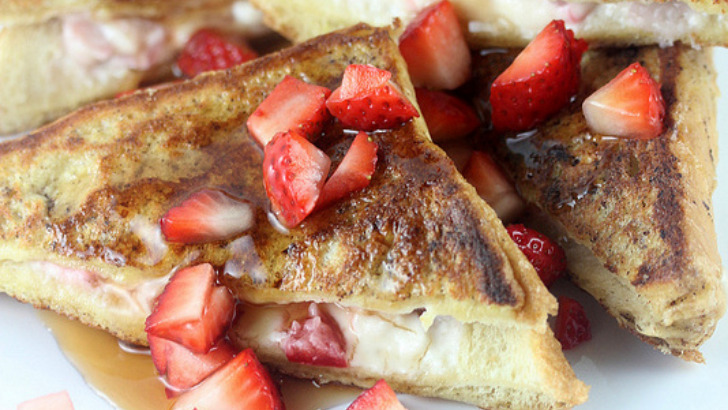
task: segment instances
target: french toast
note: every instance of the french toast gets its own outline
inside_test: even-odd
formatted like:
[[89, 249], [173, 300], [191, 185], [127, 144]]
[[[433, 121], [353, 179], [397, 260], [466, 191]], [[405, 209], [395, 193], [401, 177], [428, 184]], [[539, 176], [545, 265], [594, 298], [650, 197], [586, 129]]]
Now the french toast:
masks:
[[[0, 91], [0, 135], [25, 132], [61, 116], [84, 104], [137, 88], [140, 84], [171, 76], [171, 64], [175, 56], [195, 30], [204, 27], [222, 28], [246, 36], [253, 36], [262, 31], [258, 14], [247, 2], [228, 0], [181, 1], [173, 2], [143, 0], [127, 1], [104, 0], [31, 2], [5, 0], [0, 2], [0, 66], [3, 70], [4, 85]], [[250, 19], [250, 13], [258, 16], [258, 20]]]
[[[599, 45], [612, 46], [660, 44], [669, 45], [678, 41], [696, 45], [728, 45], [728, 5], [721, 1], [653, 1], [605, 0], [585, 2], [581, 1], [520, 0], [451, 0], [471, 41], [482, 46], [523, 47], [547, 24], [554, 19], [564, 20], [568, 28], [572, 29], [577, 37], [585, 39], [593, 46]], [[267, 24], [293, 41], [300, 41], [336, 29], [360, 22], [376, 25], [390, 25], [395, 18], [402, 20], [402, 28], [421, 10], [435, 0], [398, 0], [367, 2], [332, 0], [318, 0], [314, 2], [299, 0], [251, 0], [264, 13]]]
[[[717, 247], [711, 196], [715, 188], [715, 170], [717, 159], [716, 102], [717, 92], [711, 50], [677, 45], [669, 48], [654, 47], [590, 50], [582, 62], [582, 87], [575, 101], [535, 130], [519, 134], [484, 135], [481, 144], [494, 150], [494, 156], [511, 176], [524, 199], [536, 206], [529, 223], [555, 238], [566, 238], [562, 244], [566, 250], [569, 272], [575, 283], [593, 295], [622, 326], [661, 351], [690, 361], [703, 362], [699, 346], [710, 337], [725, 309], [725, 293], [721, 284], [722, 268]], [[640, 62], [660, 84], [667, 112], [665, 133], [652, 140], [623, 139], [591, 133], [580, 108], [582, 100], [634, 61]], [[480, 99], [487, 101], [491, 82], [514, 58], [515, 52], [480, 53], [475, 62]]]
[[[0, 289], [15, 298], [62, 313], [134, 343], [145, 344], [144, 321], [171, 272], [193, 263], [209, 262], [217, 268], [219, 281], [231, 289], [241, 303], [241, 312], [231, 336], [240, 347], [253, 346], [260, 358], [285, 374], [366, 386], [385, 376], [398, 391], [463, 401], [483, 407], [568, 408], [586, 400], [588, 388], [574, 376], [545, 320], [556, 311], [556, 302], [491, 210], [464, 180], [444, 153], [431, 142], [421, 117], [394, 129], [370, 134], [379, 146], [379, 161], [369, 186], [327, 209], [312, 214], [299, 226], [286, 231], [272, 224], [262, 180], [262, 150], [246, 131], [245, 120], [286, 74], [335, 89], [349, 63], [371, 64], [392, 72], [392, 81], [414, 102], [414, 92], [397, 47], [386, 30], [359, 25], [223, 71], [200, 75], [192, 80], [88, 106], [25, 137], [1, 144], [3, 190], [0, 194]], [[386, 364], [386, 357], [398, 358], [394, 336], [355, 342], [343, 322], [352, 360], [348, 368], [309, 366], [288, 362], [277, 345], [264, 343], [271, 321], [251, 320], [262, 314], [280, 318], [277, 308], [292, 309], [315, 304], [343, 320], [354, 318], [418, 339], [420, 357], [402, 367]], [[255, 206], [255, 225], [247, 234], [232, 239], [193, 245], [167, 243], [160, 234], [159, 219], [169, 209], [200, 188], [220, 189]], [[317, 144], [337, 163], [352, 135], [333, 122]], [[382, 365], [356, 362], [368, 349], [382, 351]]]

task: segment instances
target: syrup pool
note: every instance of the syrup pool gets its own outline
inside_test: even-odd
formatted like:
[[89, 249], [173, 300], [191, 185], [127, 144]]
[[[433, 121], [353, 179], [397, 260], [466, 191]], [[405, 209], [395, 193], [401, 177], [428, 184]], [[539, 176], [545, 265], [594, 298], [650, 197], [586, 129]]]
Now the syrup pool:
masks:
[[[121, 409], [148, 410], [168, 409], [174, 402], [166, 399], [162, 382], [158, 378], [150, 357], [144, 349], [136, 350], [120, 346], [118, 339], [101, 330], [94, 329], [49, 311], [39, 311], [38, 315], [50, 330], [64, 354], [85, 380], [98, 394], [104, 397], [114, 406]], [[280, 387], [287, 410], [304, 410], [325, 409], [350, 402], [360, 393], [360, 389], [335, 385], [318, 386], [311, 381], [282, 377]]]

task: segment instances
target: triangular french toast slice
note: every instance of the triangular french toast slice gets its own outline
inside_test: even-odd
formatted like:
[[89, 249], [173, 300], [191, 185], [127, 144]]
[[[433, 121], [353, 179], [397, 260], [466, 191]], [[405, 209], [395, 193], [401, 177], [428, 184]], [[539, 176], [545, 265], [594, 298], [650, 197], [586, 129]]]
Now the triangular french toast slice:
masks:
[[[376, 131], [370, 136], [379, 146], [379, 161], [369, 186], [324, 210], [313, 213], [301, 225], [286, 231], [273, 224], [262, 180], [262, 150], [248, 134], [245, 120], [286, 74], [332, 89], [338, 85], [348, 64], [370, 64], [392, 72], [392, 80], [412, 102], [415, 96], [401, 56], [386, 30], [357, 25], [232, 69], [203, 75], [189, 81], [90, 106], [24, 138], [0, 145], [2, 191], [0, 195], [0, 290], [20, 299], [73, 317], [133, 342], [145, 344], [144, 323], [154, 299], [173, 270], [195, 263], [209, 262], [217, 268], [219, 281], [228, 286], [241, 302], [239, 319], [230, 335], [241, 347], [253, 346], [262, 360], [284, 373], [366, 386], [383, 377], [398, 391], [461, 400], [484, 407], [562, 408], [585, 401], [588, 388], [576, 379], [546, 321], [557, 305], [495, 215], [456, 171], [451, 161], [430, 140], [421, 117], [390, 131]], [[159, 221], [166, 211], [201, 188], [215, 188], [254, 204], [255, 226], [237, 238], [196, 245], [168, 244], [160, 234]], [[290, 363], [277, 343], [261, 343], [274, 320], [250, 320], [260, 313], [307, 307], [313, 302], [340, 322], [350, 360], [345, 368]], [[352, 135], [335, 123], [330, 124], [317, 145], [339, 162]], [[363, 321], [382, 330], [381, 337], [357, 340], [345, 320]], [[401, 356], [418, 359], [396, 365], [386, 360]]]
[[[488, 136], [486, 145], [495, 148], [497, 158], [510, 174], [524, 198], [539, 209], [529, 221], [555, 238], [563, 238], [570, 272], [575, 282], [594, 296], [621, 325], [661, 351], [693, 361], [704, 361], [698, 348], [713, 332], [725, 309], [725, 294], [721, 284], [722, 269], [716, 241], [711, 196], [715, 187], [715, 169], [718, 155], [715, 100], [717, 95], [711, 50], [676, 46], [667, 48], [655, 47], [593, 50], [586, 54], [582, 63], [582, 88], [575, 102], [534, 131], [517, 135]], [[666, 128], [663, 135], [651, 140], [634, 140], [595, 135], [590, 132], [581, 110], [582, 100], [633, 62], [640, 62], [660, 84], [666, 107]], [[476, 63], [481, 97], [487, 100], [490, 81], [514, 58], [515, 53], [496, 53], [479, 57]]]

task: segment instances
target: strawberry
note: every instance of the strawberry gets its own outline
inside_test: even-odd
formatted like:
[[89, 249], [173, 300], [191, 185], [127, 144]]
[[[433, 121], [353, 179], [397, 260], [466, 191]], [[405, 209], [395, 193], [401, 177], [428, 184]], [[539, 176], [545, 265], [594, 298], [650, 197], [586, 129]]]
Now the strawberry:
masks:
[[170, 389], [169, 394], [174, 395], [179, 391], [193, 387], [208, 376], [214, 371], [232, 359], [235, 355], [235, 349], [224, 339], [220, 339], [207, 353], [196, 353], [173, 341], [149, 335], [148, 339], [152, 360], [159, 374], [165, 376], [167, 384]]
[[487, 153], [480, 151], [474, 151], [471, 155], [463, 170], [463, 175], [470, 184], [474, 186], [479, 196], [485, 200], [493, 209], [501, 220], [508, 221], [515, 219], [525, 208], [525, 204], [516, 191], [515, 188], [506, 175]]
[[416, 109], [390, 80], [392, 75], [389, 71], [366, 65], [349, 65], [345, 70], [341, 86], [333, 92], [326, 102], [327, 108], [345, 126], [364, 131], [371, 131], [379, 129], [391, 129], [419, 114]]
[[347, 367], [346, 344], [340, 329], [335, 321], [315, 304], [311, 304], [308, 311], [309, 316], [300, 321], [296, 320], [292, 322], [291, 326], [281, 343], [287, 358], [290, 362], [307, 364], [319, 366]]
[[583, 307], [578, 301], [565, 296], [558, 297], [559, 307], [556, 321], [555, 335], [561, 344], [563, 350], [568, 350], [586, 341], [591, 340], [591, 335], [590, 324]]
[[542, 234], [521, 224], [507, 226], [507, 230], [509, 234], [518, 247], [525, 255], [534, 267], [540, 278], [546, 286], [550, 286], [553, 282], [564, 274], [566, 267], [566, 259], [564, 251], [561, 247]]
[[508, 68], [496, 78], [491, 86], [490, 102], [492, 107], [492, 123], [496, 130], [506, 130], [519, 131], [531, 129], [566, 106], [578, 90], [580, 78], [580, 66], [581, 56], [588, 46], [583, 40], [575, 39], [572, 31], [565, 28], [562, 20], [554, 20], [540, 32], [516, 58]]
[[406, 410], [399, 400], [394, 392], [384, 379], [380, 379], [370, 388], [366, 390], [355, 399], [347, 408], [347, 410]]
[[311, 143], [297, 129], [278, 134], [266, 145], [263, 164], [264, 185], [273, 210], [282, 224], [289, 228], [297, 226], [312, 212], [318, 200], [330, 167], [330, 160], [328, 156]]
[[180, 395], [171, 409], [238, 409], [261, 410], [283, 410], [284, 406], [281, 400], [279, 391], [266, 370], [260, 363], [251, 349], [246, 349], [206, 379], [195, 388]]
[[251, 228], [254, 222], [254, 215], [252, 206], [248, 202], [232, 198], [218, 190], [204, 189], [191, 195], [179, 205], [167, 211], [160, 221], [162, 233], [169, 242], [182, 243], [198, 243], [229, 239]]
[[446, 0], [432, 5], [422, 10], [409, 24], [400, 38], [399, 45], [400, 51], [408, 66], [408, 71], [414, 85], [440, 89], [454, 89], [464, 84], [471, 75], [471, 59], [470, 52], [453, 6], [450, 2]]
[[353, 141], [349, 149], [340, 164], [331, 176], [326, 182], [323, 187], [317, 208], [323, 208], [353, 192], [360, 190], [368, 186], [374, 173], [377, 161], [377, 152], [378, 146], [365, 132], [359, 132]]
[[184, 74], [189, 77], [193, 77], [203, 72], [229, 68], [243, 63], [250, 60], [257, 58], [258, 54], [244, 43], [233, 41], [215, 30], [209, 29], [201, 29], [192, 35], [185, 45], [178, 58], [177, 65]]
[[57, 410], [73, 410], [74, 408], [70, 396], [66, 390], [49, 394], [25, 401], [19, 404], [16, 410], [46, 410], [50, 409]]
[[182, 269], [175, 273], [158, 298], [152, 313], [147, 319], [145, 329], [149, 335], [164, 338], [178, 343], [196, 353], [203, 353], [208, 352], [218, 339], [222, 335], [232, 319], [234, 307], [234, 300], [227, 288], [220, 286], [213, 286], [215, 275], [213, 267], [206, 263]]
[[423, 88], [416, 88], [416, 92], [417, 100], [433, 141], [438, 142], [461, 138], [469, 134], [473, 131], [480, 125], [480, 121], [473, 108], [462, 100], [458, 98], [441, 91], [434, 91]]
[[247, 120], [247, 126], [250, 133], [263, 147], [272, 139], [275, 134], [296, 128], [310, 140], [320, 132], [323, 126], [330, 116], [325, 103], [331, 92], [328, 88], [306, 83], [293, 77], [286, 76], [264, 100]]
[[642, 139], [649, 139], [654, 138], [662, 134], [664, 128], [665, 104], [661, 93], [660, 86], [650, 75], [648, 71], [638, 63], [633, 63], [618, 74], [615, 78], [588, 97], [583, 103], [582, 107], [587, 123], [593, 132], [605, 135]]

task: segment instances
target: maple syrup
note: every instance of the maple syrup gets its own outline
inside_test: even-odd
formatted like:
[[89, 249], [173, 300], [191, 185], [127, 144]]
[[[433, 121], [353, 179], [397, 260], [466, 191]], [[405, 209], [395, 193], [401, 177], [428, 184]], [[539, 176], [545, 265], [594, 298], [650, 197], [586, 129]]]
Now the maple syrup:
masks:
[[[164, 385], [157, 375], [147, 349], [136, 349], [121, 345], [115, 337], [103, 331], [89, 327], [49, 311], [38, 312], [41, 319], [51, 331], [63, 353], [91, 387], [119, 409], [150, 410], [168, 409], [173, 402], [167, 399], [164, 390]], [[281, 391], [287, 410], [305, 410], [324, 409], [350, 402], [360, 393], [360, 389], [336, 385], [320, 386], [310, 381], [285, 377], [281, 378]]]

